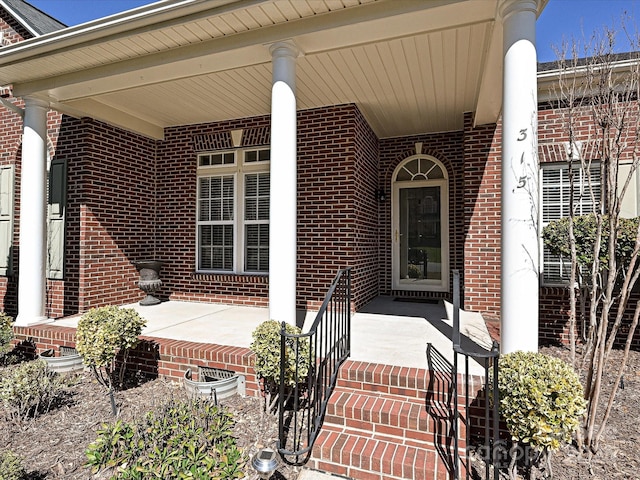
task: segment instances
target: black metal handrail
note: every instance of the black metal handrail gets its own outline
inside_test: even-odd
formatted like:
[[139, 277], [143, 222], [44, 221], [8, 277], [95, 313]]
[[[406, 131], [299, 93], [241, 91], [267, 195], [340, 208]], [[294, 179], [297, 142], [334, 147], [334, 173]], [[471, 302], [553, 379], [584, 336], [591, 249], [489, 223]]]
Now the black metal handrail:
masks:
[[[323, 423], [329, 399], [335, 387], [340, 367], [350, 355], [351, 341], [351, 269], [347, 268], [338, 272], [331, 285], [308, 333], [296, 334], [287, 333], [283, 324], [281, 332], [281, 378], [278, 402], [279, 420], [279, 442], [278, 451], [284, 461], [293, 465], [304, 465], [310, 458], [312, 449]], [[288, 365], [295, 365], [295, 383], [293, 387], [288, 387], [283, 380]], [[298, 352], [309, 352], [306, 363], [299, 361]], [[296, 353], [296, 361], [292, 362], [287, 359], [287, 349]], [[308, 349], [301, 342], [308, 342]]]
[[466, 480], [470, 478], [470, 465], [469, 460], [472, 426], [471, 401], [469, 363], [469, 359], [473, 358], [484, 367], [484, 403], [482, 423], [484, 428], [484, 444], [481, 448], [483, 459], [485, 463], [485, 479], [489, 480], [492, 468], [494, 480], [499, 480], [499, 472], [497, 462], [499, 455], [499, 410], [498, 375], [499, 344], [493, 340], [492, 348], [488, 350], [476, 344], [462, 345], [460, 329], [460, 278], [459, 271], [453, 269], [453, 343], [454, 359], [452, 376], [453, 390], [453, 398], [457, 400], [459, 394], [458, 389], [458, 354], [464, 355], [464, 413], [464, 419], [460, 414], [459, 409], [455, 406], [454, 411], [455, 418], [453, 424], [454, 450], [453, 476], [456, 480], [460, 478], [459, 437], [459, 421], [466, 423], [466, 439], [467, 457]]

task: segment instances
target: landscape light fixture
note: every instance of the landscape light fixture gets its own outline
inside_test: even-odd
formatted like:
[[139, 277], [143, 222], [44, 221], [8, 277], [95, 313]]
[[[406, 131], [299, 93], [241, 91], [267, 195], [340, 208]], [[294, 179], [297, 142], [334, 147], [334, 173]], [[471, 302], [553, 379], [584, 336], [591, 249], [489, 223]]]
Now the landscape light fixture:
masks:
[[263, 448], [255, 454], [252, 460], [252, 466], [256, 471], [261, 479], [268, 480], [274, 473], [278, 466], [277, 455], [275, 451], [269, 448]]

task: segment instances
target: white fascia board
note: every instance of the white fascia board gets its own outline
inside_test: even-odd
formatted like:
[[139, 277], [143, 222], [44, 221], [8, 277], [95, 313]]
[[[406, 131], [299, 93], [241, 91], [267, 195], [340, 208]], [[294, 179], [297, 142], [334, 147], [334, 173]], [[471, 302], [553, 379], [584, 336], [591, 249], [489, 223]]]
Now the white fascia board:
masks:
[[184, 21], [185, 17], [203, 12], [209, 15], [211, 11], [219, 10], [223, 13], [230, 9], [234, 10], [252, 4], [259, 3], [259, 0], [162, 0], [157, 2], [124, 12], [63, 29], [17, 43], [0, 50], [0, 65], [6, 65], [30, 58], [43, 56], [54, 51], [59, 52], [82, 46], [131, 35], [149, 28], [158, 28]]
[[[554, 69], [541, 72], [537, 74], [538, 94], [538, 98], [539, 102], [557, 100], [557, 96], [552, 92], [552, 86], [557, 85], [562, 73], [562, 69]], [[614, 80], [623, 76], [634, 68], [638, 68], [638, 58], [634, 58], [617, 61], [611, 63], [611, 68]], [[582, 78], [586, 77], [589, 68], [598, 69], [595, 65], [590, 66], [586, 65], [582, 65], [572, 69], [565, 69], [567, 75], [573, 75], [578, 78]]]

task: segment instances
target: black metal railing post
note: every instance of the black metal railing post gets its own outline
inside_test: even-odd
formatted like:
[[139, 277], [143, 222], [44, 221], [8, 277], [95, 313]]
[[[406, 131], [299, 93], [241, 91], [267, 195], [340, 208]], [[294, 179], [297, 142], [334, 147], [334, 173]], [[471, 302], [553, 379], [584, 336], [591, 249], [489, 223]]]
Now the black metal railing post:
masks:
[[[453, 478], [458, 480], [460, 476], [459, 435], [459, 424], [462, 420], [466, 425], [465, 443], [467, 452], [466, 480], [470, 479], [469, 448], [471, 441], [472, 424], [471, 419], [471, 401], [469, 363], [471, 357], [484, 366], [484, 406], [483, 410], [484, 436], [484, 444], [482, 448], [485, 464], [485, 479], [491, 479], [490, 472], [493, 467], [493, 480], [499, 480], [499, 470], [496, 464], [496, 451], [499, 440], [499, 408], [498, 375], [499, 344], [494, 340], [490, 351], [478, 345], [463, 347], [461, 339], [460, 326], [460, 275], [458, 270], [452, 270], [453, 276], [453, 327], [452, 338], [454, 357], [454, 367], [452, 372], [454, 411], [454, 423], [453, 427], [454, 443], [454, 455]], [[458, 353], [465, 357], [464, 380], [465, 386], [464, 399], [464, 419], [461, 419], [457, 403], [458, 395]]]
[[[278, 399], [279, 421], [279, 442], [278, 451], [284, 461], [293, 465], [304, 465], [310, 457], [313, 446], [322, 426], [330, 397], [335, 387], [340, 367], [350, 355], [351, 337], [351, 268], [339, 271], [333, 280], [309, 332], [298, 334], [287, 334], [284, 323], [281, 332], [280, 394]], [[287, 341], [295, 346], [294, 350], [296, 357], [295, 385], [292, 392], [287, 393], [284, 382], [287, 365], [286, 352]], [[301, 342], [309, 342], [309, 352], [308, 363], [304, 366], [308, 373], [303, 383], [299, 375], [299, 355]], [[304, 392], [299, 388], [304, 384]]]

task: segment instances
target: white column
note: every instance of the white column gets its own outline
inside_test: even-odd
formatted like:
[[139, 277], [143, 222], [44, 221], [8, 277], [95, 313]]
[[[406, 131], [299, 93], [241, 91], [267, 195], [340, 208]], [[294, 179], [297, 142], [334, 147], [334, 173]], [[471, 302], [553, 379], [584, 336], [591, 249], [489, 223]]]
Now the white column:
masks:
[[537, 0], [506, 0], [501, 7], [504, 31], [503, 115], [502, 138], [502, 192], [501, 225], [502, 229], [501, 246], [502, 257], [501, 272], [501, 352], [506, 353], [518, 350], [538, 351], [539, 273], [538, 210], [539, 189], [538, 185], [539, 169], [537, 155], [537, 72], [535, 38], [535, 25], [537, 17]]
[[280, 42], [271, 45], [272, 63], [271, 136], [270, 186], [269, 293], [269, 309], [270, 319], [296, 324], [296, 272], [297, 198], [297, 144], [296, 121], [295, 70], [298, 51], [292, 42]]
[[36, 99], [26, 98], [22, 145], [20, 208], [18, 300], [18, 314], [15, 325], [27, 326], [47, 320], [45, 313], [46, 261], [46, 212], [47, 118], [48, 104]]

